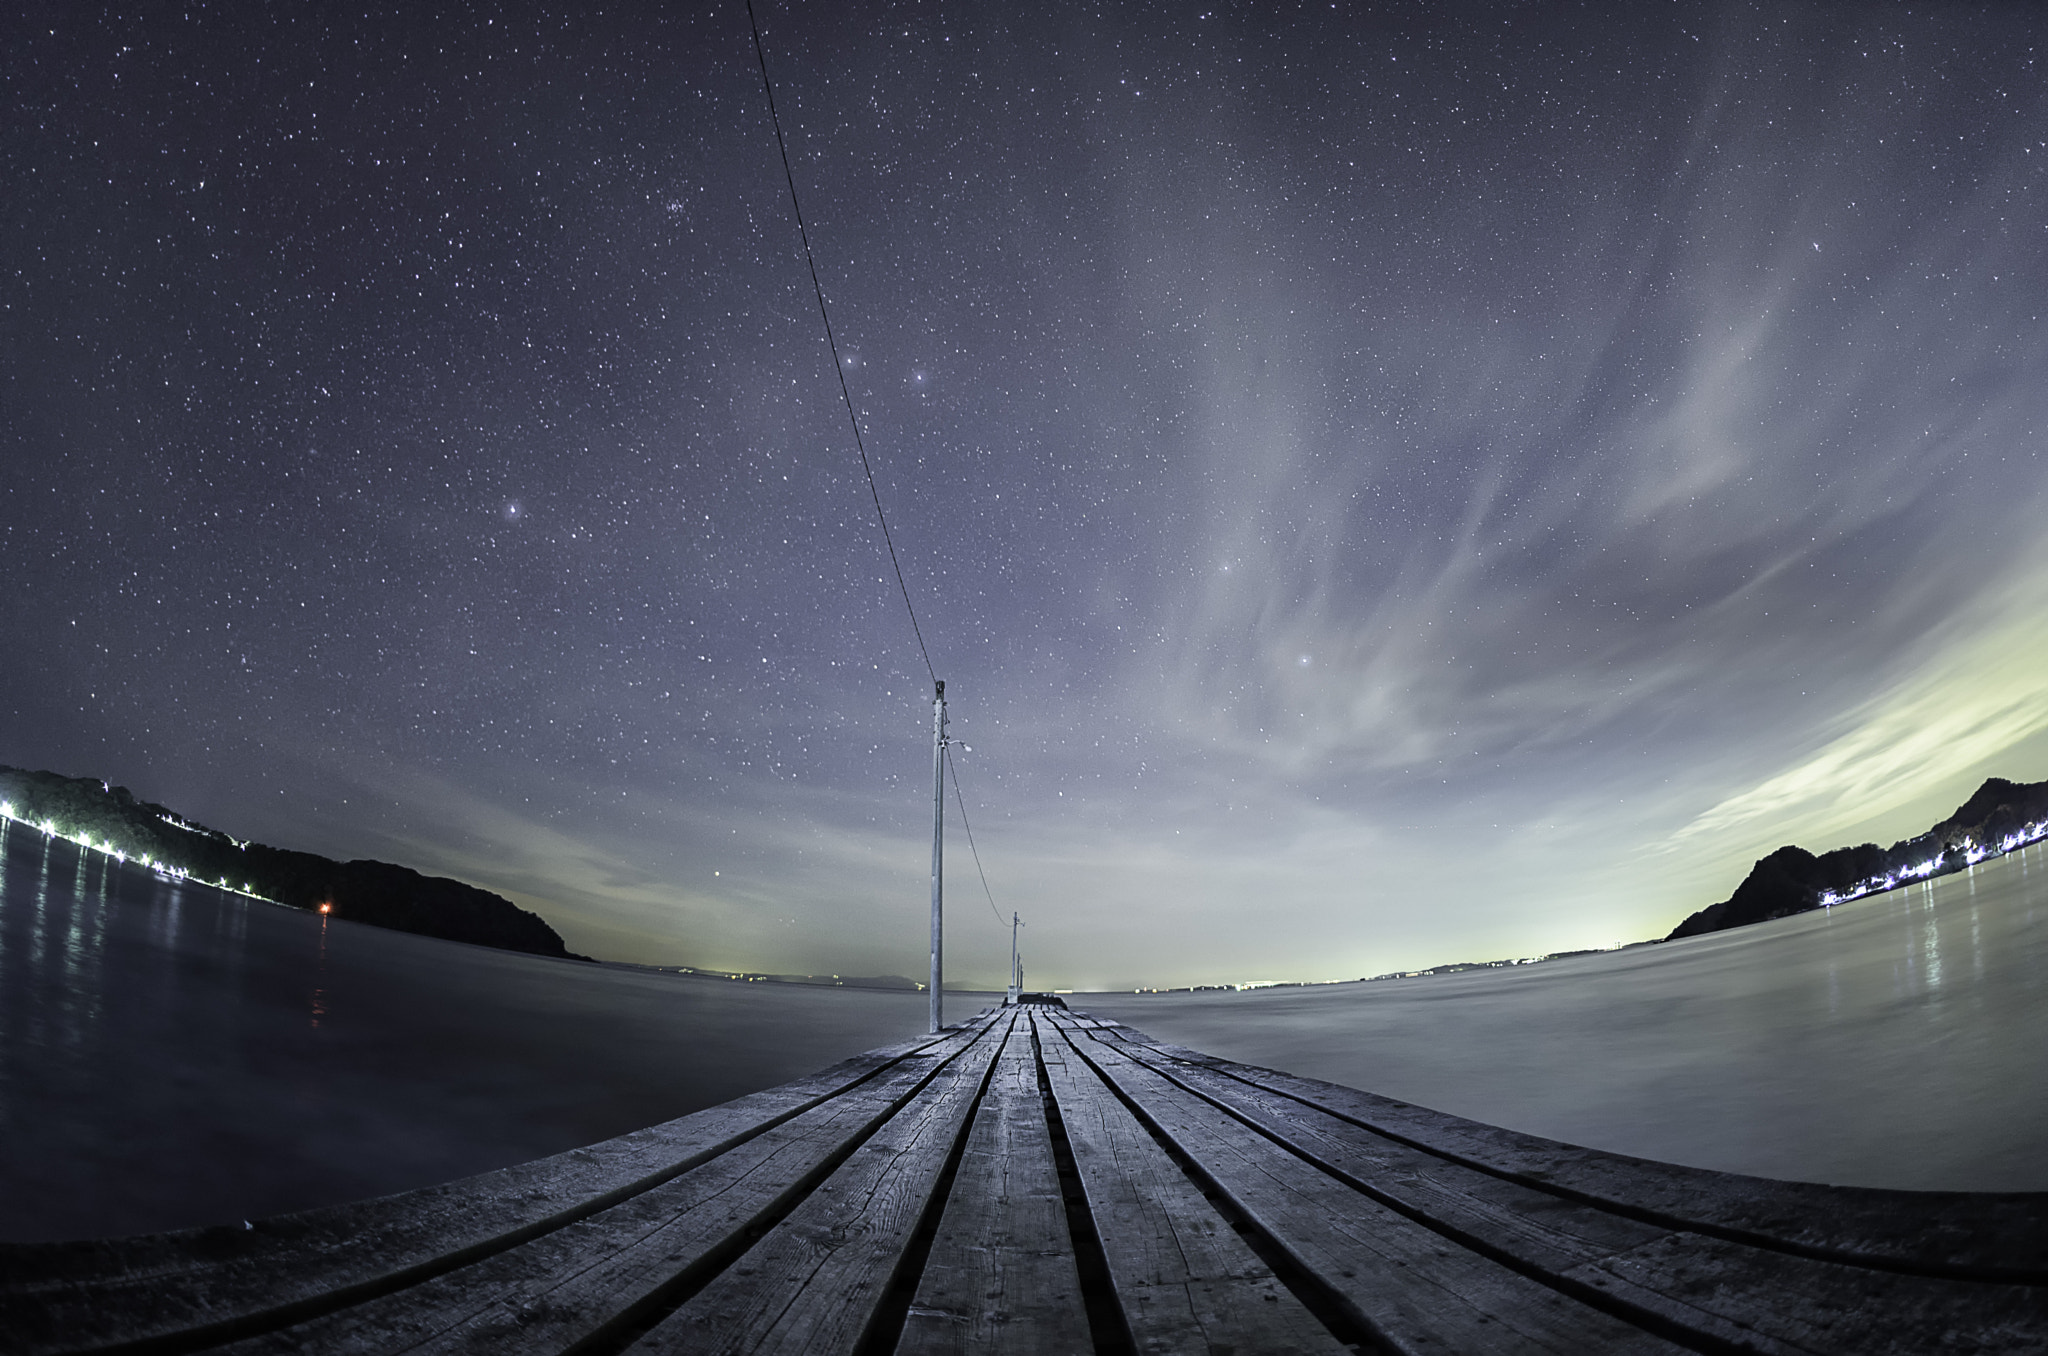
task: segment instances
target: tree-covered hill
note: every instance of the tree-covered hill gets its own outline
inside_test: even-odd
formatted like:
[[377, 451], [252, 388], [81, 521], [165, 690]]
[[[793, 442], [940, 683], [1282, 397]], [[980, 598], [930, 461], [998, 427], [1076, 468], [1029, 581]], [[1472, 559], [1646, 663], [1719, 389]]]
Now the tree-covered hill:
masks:
[[1924, 833], [1885, 848], [1869, 843], [1816, 854], [1796, 846], [1783, 847], [1756, 862], [1751, 872], [1731, 897], [1685, 918], [1666, 941], [1792, 915], [1908, 882], [1949, 874], [2048, 834], [2048, 782], [2024, 784], [1991, 777], [1954, 813]]
[[495, 894], [455, 880], [425, 876], [406, 867], [370, 860], [340, 862], [318, 855], [236, 840], [217, 830], [188, 821], [165, 806], [140, 800], [125, 787], [0, 764], [0, 798], [13, 817], [141, 859], [173, 868], [203, 882], [218, 882], [289, 906], [312, 910], [326, 904], [333, 916], [407, 932], [551, 957], [572, 958], [559, 935], [540, 917]]

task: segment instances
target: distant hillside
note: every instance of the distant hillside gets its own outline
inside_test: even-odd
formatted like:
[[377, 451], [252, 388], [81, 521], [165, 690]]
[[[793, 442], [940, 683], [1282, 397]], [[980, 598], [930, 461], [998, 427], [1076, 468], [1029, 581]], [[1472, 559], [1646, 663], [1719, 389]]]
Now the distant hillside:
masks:
[[[927, 986], [923, 983], [901, 975], [859, 976], [755, 972], [676, 965], [660, 965], [613, 961], [606, 964], [653, 971], [748, 983], [771, 983], [823, 987], [924, 991]], [[957, 986], [949, 981], [946, 986], [949, 991]]]
[[402, 866], [371, 860], [339, 862], [321, 856], [235, 840], [216, 830], [191, 822], [162, 805], [140, 801], [125, 787], [0, 764], [0, 798], [18, 819], [53, 824], [58, 832], [108, 844], [133, 859], [145, 858], [178, 868], [198, 881], [218, 881], [280, 903], [309, 910], [328, 903], [332, 916], [406, 932], [551, 957], [585, 959], [568, 952], [560, 936], [541, 918], [488, 891], [450, 879], [425, 876]]
[[1922, 834], [1884, 848], [1869, 843], [1818, 854], [1788, 845], [1759, 860], [1730, 898], [1691, 915], [1673, 930], [1666, 941], [1788, 916], [1910, 882], [1956, 871], [2048, 835], [2048, 782], [2022, 784], [1993, 777], [1951, 815]]

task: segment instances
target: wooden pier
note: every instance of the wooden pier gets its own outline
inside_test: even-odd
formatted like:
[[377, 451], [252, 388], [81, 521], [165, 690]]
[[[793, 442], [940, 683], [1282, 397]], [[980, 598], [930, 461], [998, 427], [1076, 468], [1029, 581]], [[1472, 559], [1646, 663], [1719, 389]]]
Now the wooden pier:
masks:
[[1336, 1085], [1216, 1059], [1048, 1005], [991, 1010], [940, 1034], [869, 1053], [805, 1079], [585, 1149], [431, 1189], [225, 1228], [76, 1244], [0, 1246], [0, 1350], [25, 1356], [77, 1352], [387, 1353], [1236, 1353], [1936, 1353], [2048, 1351], [2048, 1196], [1894, 1192], [1771, 1182], [1630, 1159], [1485, 1126]]

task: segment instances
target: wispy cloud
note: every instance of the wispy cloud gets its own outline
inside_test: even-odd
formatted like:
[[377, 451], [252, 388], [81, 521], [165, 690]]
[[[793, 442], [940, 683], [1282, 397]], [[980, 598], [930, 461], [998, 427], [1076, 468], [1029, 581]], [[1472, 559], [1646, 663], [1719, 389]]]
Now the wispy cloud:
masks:
[[1986, 766], [2048, 725], [2048, 561], [2038, 558], [1926, 640], [1919, 661], [1896, 684], [1831, 724], [1832, 736], [1765, 780], [1721, 801], [1673, 834], [1665, 850], [1752, 839], [1761, 824], [1780, 837], [1824, 846], [1834, 834], [1926, 797], [1931, 788]]

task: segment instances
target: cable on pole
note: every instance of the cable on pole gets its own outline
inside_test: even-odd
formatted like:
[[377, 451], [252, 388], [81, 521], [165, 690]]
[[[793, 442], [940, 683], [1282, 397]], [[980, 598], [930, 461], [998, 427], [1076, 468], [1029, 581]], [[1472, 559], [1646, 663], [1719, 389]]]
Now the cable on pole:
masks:
[[[888, 554], [920, 653], [935, 687], [944, 693], [929, 653], [886, 518], [846, 376], [845, 363], [839, 351], [808, 231], [801, 212], [800, 199], [775, 101], [764, 46], [752, 0], [744, 0], [772, 124], [815, 297], [863, 474]], [[1007, 927], [993, 899], [973, 836], [950, 747], [940, 735], [940, 746], [947, 767], [953, 771], [955, 798], [985, 896], [999, 925]]]
[[804, 220], [768, 71], [764, 48], [752, 1], [746, 0], [746, 8], [771, 118], [792, 202], [793, 212], [812, 281], [816, 300], [861, 464], [879, 524], [919, 648], [931, 679], [936, 682], [936, 673], [922, 634], [881, 502], [845, 374], [845, 365], [837, 348], [814, 255]]
[[953, 776], [953, 788], [963, 827], [990, 907], [999, 926], [1010, 926], [1001, 917], [990, 890], [978, 855], [960, 788], [960, 779], [948, 744], [945, 754], [947, 765]]

